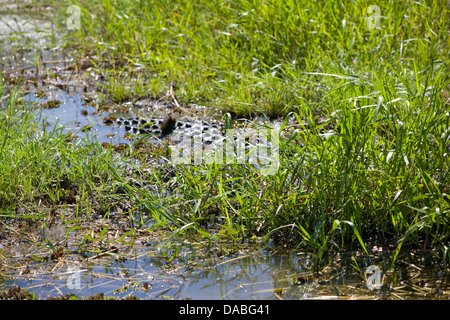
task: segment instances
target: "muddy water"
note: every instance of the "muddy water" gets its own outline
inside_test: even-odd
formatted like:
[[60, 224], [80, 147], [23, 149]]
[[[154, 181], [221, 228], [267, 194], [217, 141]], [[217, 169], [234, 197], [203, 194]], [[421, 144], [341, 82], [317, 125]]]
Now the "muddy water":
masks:
[[[58, 89], [46, 90], [44, 98], [37, 94], [35, 88], [31, 88], [29, 93], [25, 95], [24, 99], [29, 105], [36, 106], [42, 105], [46, 102], [56, 100], [62, 102], [58, 108], [48, 109], [42, 109], [38, 119], [44, 121], [48, 127], [57, 126], [63, 127], [64, 132], [70, 132], [79, 138], [85, 140], [111, 143], [116, 145], [122, 143], [130, 143], [129, 133], [124, 126], [119, 126], [116, 124], [105, 124], [104, 120], [111, 116], [117, 118], [124, 117], [124, 118], [141, 116], [147, 118], [153, 117], [164, 118], [171, 114], [172, 110], [166, 108], [162, 105], [152, 102], [152, 106], [143, 106], [133, 103], [125, 103], [121, 105], [116, 109], [113, 107], [107, 112], [101, 112], [95, 101], [87, 102], [86, 98], [81, 92], [69, 92]], [[194, 113], [196, 118], [204, 120], [212, 119], [213, 115], [205, 107], [197, 106], [192, 106], [189, 114], [178, 113], [179, 117], [188, 116], [192, 118], [192, 113]], [[149, 139], [152, 143], [157, 143], [158, 139]], [[214, 111], [214, 116], [217, 117], [218, 113]]]
[[[437, 269], [420, 267], [405, 260], [393, 270], [381, 272], [381, 287], [371, 288], [368, 284], [365, 273], [370, 265], [378, 266], [382, 271], [386, 266], [381, 257], [374, 256], [365, 258], [347, 253], [342, 256], [335, 254], [330, 261], [330, 265], [318, 273], [310, 273], [311, 255], [296, 251], [274, 253], [270, 251], [255, 248], [224, 256], [207, 256], [188, 250], [184, 251], [175, 259], [169, 262], [170, 253], [156, 243], [149, 247], [135, 247], [126, 255], [107, 255], [97, 258], [95, 254], [87, 257], [68, 255], [57, 261], [34, 261], [42, 250], [35, 250], [33, 259], [13, 263], [5, 258], [0, 277], [0, 288], [4, 289], [15, 285], [34, 293], [40, 299], [70, 295], [89, 297], [102, 294], [106, 297], [119, 298], [134, 296], [140, 299], [280, 299], [288, 300], [307, 299], [450, 299], [450, 276]], [[33, 250], [24, 255], [31, 255]]]
[[[132, 243], [123, 240], [120, 249], [111, 246], [104, 248], [84, 247], [86, 236], [90, 234], [86, 229], [62, 225], [24, 233], [23, 239], [15, 241], [0, 241], [0, 291], [17, 285], [41, 299], [66, 295], [89, 296], [100, 294], [110, 297], [123, 298], [133, 295], [141, 299], [450, 299], [450, 276], [442, 267], [433, 265], [433, 253], [422, 254], [424, 259], [418, 260], [410, 254], [399, 258], [395, 269], [387, 268], [387, 253], [375, 247], [368, 257], [356, 253], [334, 254], [329, 258], [328, 266], [319, 273], [310, 272], [312, 255], [298, 251], [277, 252], [252, 246], [230, 254], [226, 254], [193, 248], [184, 247], [174, 259], [170, 258], [176, 248], [162, 242], [163, 235], [144, 230], [137, 231], [143, 234]], [[62, 102], [58, 108], [42, 110], [41, 120], [46, 122], [46, 126], [60, 125], [80, 138], [113, 143], [129, 143], [123, 128], [105, 125], [102, 120], [110, 113], [99, 113], [96, 95], [85, 95], [83, 79], [73, 78], [68, 66], [74, 61], [64, 54], [54, 42], [49, 21], [33, 19], [26, 15], [4, 9], [14, 9], [14, 2], [0, 11], [1, 70], [10, 75], [17, 75], [26, 80], [21, 84], [27, 92], [24, 99], [32, 106], [38, 106], [47, 101], [57, 100]], [[120, 116], [142, 114], [148, 116], [163, 116], [170, 112], [163, 107], [153, 108], [123, 104], [120, 109], [110, 111], [111, 115]], [[366, 272], [371, 265], [382, 269], [379, 286], [372, 288]], [[58, 74], [57, 81], [44, 82], [42, 69], [36, 70], [36, 58], [48, 69]], [[43, 244], [45, 239], [64, 247], [64, 254], [52, 256], [52, 251]], [[208, 108], [199, 107], [195, 112], [198, 117], [210, 117]], [[127, 221], [116, 230], [127, 229]], [[95, 227], [103, 222], [94, 220], [91, 224]], [[10, 3], [2, 0], [0, 4]], [[30, 238], [32, 234], [38, 238]]]

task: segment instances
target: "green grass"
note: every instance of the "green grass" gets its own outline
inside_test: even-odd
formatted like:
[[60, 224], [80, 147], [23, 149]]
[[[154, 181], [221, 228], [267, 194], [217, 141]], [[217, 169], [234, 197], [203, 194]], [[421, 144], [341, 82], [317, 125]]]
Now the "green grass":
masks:
[[77, 214], [82, 215], [88, 215], [92, 212], [94, 207], [99, 211], [107, 212], [112, 200], [106, 201], [113, 193], [114, 187], [117, 182], [109, 171], [112, 165], [124, 175], [124, 161], [94, 141], [89, 141], [88, 137], [83, 141], [72, 138], [72, 133], [64, 133], [62, 126], [47, 127], [44, 120], [37, 121], [37, 111], [20, 101], [23, 95], [17, 87], [7, 91], [5, 87], [0, 81], [0, 97], [6, 101], [0, 109], [0, 173], [0, 207], [7, 216], [15, 216], [16, 211], [23, 209], [26, 214], [30, 213], [38, 215], [46, 210], [66, 205], [75, 205]]
[[[424, 108], [422, 99], [396, 100], [386, 91], [381, 92], [386, 101], [365, 98], [367, 102], [354, 105], [345, 100], [362, 95], [359, 85], [347, 84], [344, 88], [345, 93], [335, 104], [334, 113], [327, 115], [327, 123], [306, 129], [300, 128], [288, 138], [280, 140], [280, 167], [276, 175], [264, 176], [252, 166], [243, 164], [217, 165], [180, 165], [175, 167], [174, 177], [165, 183], [158, 179], [154, 180], [163, 189], [171, 187], [176, 190], [175, 196], [164, 200], [165, 211], [156, 214], [183, 231], [190, 228], [212, 240], [229, 237], [238, 241], [263, 236], [262, 240], [274, 239], [277, 245], [318, 250], [317, 258], [330, 249], [340, 250], [355, 245], [365, 250], [375, 243], [394, 244], [399, 250], [404, 243], [425, 248], [441, 247], [442, 260], [447, 261], [450, 230], [449, 165], [449, 113], [442, 103], [434, 100], [435, 107]], [[335, 128], [327, 138], [318, 134], [325, 125]], [[294, 114], [300, 118], [312, 118], [312, 111], [305, 108], [304, 114]], [[143, 204], [149, 206], [153, 200], [143, 198]], [[219, 224], [218, 228], [209, 228], [207, 222]], [[394, 251], [392, 262], [397, 257]]]
[[[448, 5], [443, 1], [378, 1], [374, 3], [369, 1], [251, 1], [247, 0], [231, 1], [122, 1], [100, 0], [90, 1], [79, 0], [66, 2], [81, 7], [81, 29], [68, 32], [70, 41], [98, 58], [102, 72], [118, 79], [129, 80], [137, 75], [154, 96], [165, 94], [170, 83], [175, 83], [177, 100], [185, 104], [199, 102], [246, 116], [261, 112], [272, 117], [282, 116], [305, 104], [317, 106], [318, 110], [328, 105], [328, 91], [337, 85], [336, 78], [310, 75], [316, 73], [355, 76], [372, 93], [379, 89], [371, 87], [376, 80], [374, 70], [379, 78], [415, 78], [410, 72], [422, 72], [435, 61], [448, 64]], [[367, 29], [364, 10], [375, 3], [381, 9], [380, 29]], [[111, 90], [117, 85], [112, 81]], [[66, 18], [62, 12], [59, 19]]]
[[[292, 133], [280, 140], [280, 170], [274, 175], [264, 176], [250, 165], [183, 165], [174, 167], [171, 175], [165, 170], [150, 168], [150, 173], [142, 171], [142, 177], [157, 186], [157, 193], [129, 186], [136, 200], [160, 225], [171, 226], [176, 234], [199, 234], [212, 242], [224, 238], [239, 241], [255, 239], [274, 240], [276, 244], [315, 250], [317, 262], [328, 250], [356, 246], [365, 250], [373, 243], [395, 243], [392, 263], [404, 244], [426, 248], [438, 248], [443, 262], [450, 261], [449, 141], [449, 36], [448, 4], [444, 1], [253, 1], [249, 0], [227, 1], [152, 1], [76, 0], [64, 2], [81, 7], [81, 28], [67, 33], [67, 46], [96, 57], [93, 61], [107, 81], [104, 87], [112, 100], [121, 102], [147, 95], [161, 97], [172, 85], [177, 101], [183, 104], [198, 103], [220, 108], [234, 116], [293, 117], [299, 124], [285, 127]], [[365, 10], [374, 3], [381, 9], [380, 30], [366, 27]], [[62, 5], [57, 21], [63, 31], [66, 6]], [[175, 196], [167, 197], [165, 190], [175, 190]], [[86, 182], [96, 174], [82, 175]], [[19, 190], [11, 189], [11, 194], [17, 194]]]

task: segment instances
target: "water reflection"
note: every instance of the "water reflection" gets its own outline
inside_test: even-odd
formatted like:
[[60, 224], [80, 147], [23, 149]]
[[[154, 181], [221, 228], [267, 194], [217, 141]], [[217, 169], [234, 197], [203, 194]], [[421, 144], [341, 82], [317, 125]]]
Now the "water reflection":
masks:
[[[17, 284], [42, 299], [64, 295], [90, 296], [102, 293], [106, 296], [121, 298], [131, 295], [144, 299], [320, 299], [365, 299], [384, 298], [388, 299], [431, 298], [449, 299], [450, 295], [449, 284], [449, 275], [446, 270], [434, 268], [426, 269], [410, 262], [399, 259], [398, 268], [385, 274], [384, 287], [373, 291], [368, 289], [362, 272], [372, 264], [386, 267], [385, 256], [352, 259], [352, 253], [345, 257], [334, 256], [327, 270], [319, 274], [310, 274], [310, 255], [295, 251], [274, 253], [260, 249], [255, 251], [218, 258], [187, 259], [169, 263], [167, 257], [154, 249], [136, 248], [130, 257], [105, 256], [96, 260], [69, 253], [62, 261], [39, 261], [41, 249], [21, 243], [9, 254], [7, 248], [0, 248], [0, 289], [6, 289]], [[56, 99], [62, 102], [59, 108], [43, 110], [42, 116], [52, 125], [56, 123], [67, 126], [65, 130], [71, 130], [81, 138], [88, 137], [92, 140], [117, 144], [130, 142], [124, 138], [125, 130], [116, 126], [105, 126], [102, 118], [107, 114], [98, 114], [95, 106], [86, 103], [79, 86], [72, 81], [72, 92], [52, 88], [45, 92], [46, 96], [40, 99], [35, 88], [31, 88], [25, 98], [30, 104]], [[41, 63], [48, 61], [66, 61], [64, 55], [48, 49], [41, 52], [21, 50], [11, 54], [6, 42], [2, 42], [0, 68], [9, 74], [18, 73], [21, 78], [32, 79], [37, 57]], [[131, 112], [135, 114], [145, 111], [146, 102]], [[43, 235], [50, 238], [65, 238], [65, 230], [58, 236]], [[56, 67], [66, 68], [65, 62], [51, 64]], [[92, 126], [90, 131], [79, 130], [86, 126]], [[81, 241], [74, 241], [73, 245], [75, 249]]]
[[[78, 266], [78, 288], [71, 281], [76, 276], [69, 271], [70, 258], [65, 266], [52, 262], [35, 264], [27, 274], [20, 272], [11, 272], [0, 287], [20, 286], [35, 294], [39, 299], [71, 294], [78, 296], [91, 296], [101, 293], [107, 296], [121, 298], [133, 295], [140, 299], [242, 299], [246, 300], [269, 299], [424, 299], [434, 298], [448, 299], [450, 295], [449, 286], [450, 276], [441, 270], [423, 270], [415, 274], [408, 268], [399, 268], [394, 271], [384, 274], [384, 286], [376, 290], [369, 290], [362, 275], [354, 270], [354, 259], [338, 257], [339, 265], [317, 274], [308, 273], [309, 255], [294, 251], [282, 253], [272, 253], [261, 250], [245, 254], [240, 254], [221, 259], [217, 258], [210, 259], [202, 258], [169, 263], [166, 257], [155, 254], [154, 250], [142, 250], [126, 260], [106, 257], [102, 260], [71, 264]], [[370, 261], [362, 257], [358, 263], [361, 267]]]
[[189, 297], [205, 299], [271, 299], [276, 298], [274, 295], [274, 289], [284, 288], [288, 289], [290, 285], [290, 278], [294, 276], [301, 269], [301, 265], [293, 263], [289, 255], [275, 255], [251, 254], [224, 261], [204, 270], [198, 270], [190, 275], [189, 281], [179, 288], [175, 294], [176, 297], [182, 298]]

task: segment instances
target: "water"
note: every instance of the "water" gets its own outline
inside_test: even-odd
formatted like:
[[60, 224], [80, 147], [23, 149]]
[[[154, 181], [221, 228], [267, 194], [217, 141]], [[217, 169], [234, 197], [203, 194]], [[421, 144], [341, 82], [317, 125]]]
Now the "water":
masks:
[[[140, 299], [213, 299], [238, 300], [279, 299], [288, 300], [311, 299], [450, 299], [449, 275], [435, 268], [422, 269], [416, 265], [406, 264], [383, 274], [383, 287], [370, 290], [364, 277], [364, 271], [370, 265], [377, 265], [382, 269], [387, 266], [376, 256], [370, 258], [358, 257], [347, 252], [343, 257], [336, 253], [330, 260], [330, 265], [319, 273], [310, 273], [311, 255], [298, 251], [275, 252], [256, 248], [221, 257], [187, 250], [170, 262], [164, 248], [155, 243], [148, 247], [143, 246], [131, 248], [127, 255], [119, 254], [115, 257], [107, 255], [96, 258], [95, 253], [86, 258], [75, 254], [68, 254], [58, 260], [35, 262], [25, 255], [14, 263], [5, 258], [0, 275], [0, 289], [18, 285], [42, 299], [70, 294], [87, 297], [102, 294], [107, 297], [122, 299], [132, 295]], [[360, 269], [354, 268], [356, 260]], [[39, 255], [39, 249], [33, 253]]]
[[[450, 299], [450, 275], [434, 258], [434, 252], [419, 252], [408, 250], [399, 255], [395, 268], [389, 268], [389, 248], [375, 247], [369, 249], [369, 255], [359, 252], [335, 252], [324, 258], [324, 264], [318, 273], [312, 270], [313, 254], [297, 250], [286, 250], [276, 251], [277, 246], [263, 248], [251, 244], [235, 247], [219, 243], [210, 247], [206, 244], [195, 245], [186, 239], [179, 242], [166, 242], [170, 234], [165, 230], [151, 228], [151, 220], [141, 228], [132, 228], [132, 223], [126, 214], [112, 213], [107, 218], [76, 219], [66, 218], [66, 223], [28, 224], [19, 229], [17, 224], [9, 224], [10, 229], [19, 230], [21, 234], [0, 241], [0, 291], [17, 285], [41, 299], [71, 295], [79, 297], [89, 297], [102, 294], [106, 297], [122, 299], [132, 296], [142, 299], [201, 299], [238, 300], [281, 299], [286, 300], [319, 299]], [[381, 286], [371, 288], [367, 272], [372, 265], [381, 270]], [[61, 254], [56, 254], [44, 243], [46, 238], [57, 250], [64, 249]], [[2, 235], [8, 231], [3, 229]]]
[[85, 98], [78, 93], [68, 93], [62, 90], [54, 90], [47, 93], [45, 98], [40, 98], [36, 97], [35, 93], [30, 93], [25, 96], [25, 100], [30, 102], [39, 104], [51, 100], [56, 100], [61, 101], [61, 105], [57, 108], [51, 109], [43, 109], [39, 120], [44, 121], [49, 128], [55, 125], [63, 127], [63, 132], [70, 132], [80, 139], [87, 139], [101, 143], [105, 142], [114, 144], [129, 143], [125, 136], [126, 131], [116, 126], [108, 126], [103, 124], [103, 119], [105, 115], [97, 112], [97, 107], [87, 104]]
[[[412, 252], [399, 257], [396, 268], [387, 270], [388, 253], [375, 248], [369, 256], [348, 252], [344, 254], [335, 253], [328, 258], [328, 266], [319, 273], [311, 272], [311, 254], [295, 250], [275, 252], [269, 249], [252, 246], [229, 253], [191, 246], [187, 243], [166, 244], [164, 230], [158, 232], [142, 229], [133, 232], [127, 217], [120, 216], [109, 220], [93, 219], [81, 223], [31, 226], [16, 238], [0, 238], [0, 291], [17, 285], [41, 299], [72, 294], [85, 297], [100, 294], [110, 297], [121, 298], [133, 295], [141, 299], [412, 299], [446, 299], [450, 298], [449, 275], [440, 265], [434, 265], [433, 253], [420, 253], [423, 259], [412, 258]], [[86, 94], [83, 80], [74, 76], [67, 66], [74, 62], [51, 41], [51, 23], [19, 14], [2, 11], [0, 15], [1, 67], [9, 76], [29, 80], [22, 85], [28, 92], [24, 97], [31, 107], [47, 101], [58, 100], [62, 103], [57, 109], [42, 109], [42, 119], [48, 127], [60, 125], [80, 138], [117, 144], [129, 142], [122, 127], [104, 125], [103, 119], [107, 114], [98, 112], [98, 97], [95, 92]], [[369, 288], [365, 273], [372, 264], [383, 270], [382, 286], [373, 290]], [[163, 107], [148, 109], [144, 105], [135, 107], [124, 105], [132, 114], [165, 115], [169, 112]], [[36, 58], [57, 76], [53, 80], [45, 77], [44, 69], [35, 67]], [[60, 257], [43, 244], [47, 238], [56, 248], [65, 248]], [[109, 227], [104, 239], [99, 239], [99, 229], [103, 229], [105, 221]], [[122, 109], [110, 113], [119, 116], [129, 114]], [[199, 108], [198, 117], [204, 116], [208, 108]], [[183, 245], [176, 256], [172, 258], [179, 245]], [[8, 232], [2, 224], [2, 234]], [[87, 126], [92, 128], [87, 131], [81, 130]], [[37, 81], [40, 92], [35, 88]]]

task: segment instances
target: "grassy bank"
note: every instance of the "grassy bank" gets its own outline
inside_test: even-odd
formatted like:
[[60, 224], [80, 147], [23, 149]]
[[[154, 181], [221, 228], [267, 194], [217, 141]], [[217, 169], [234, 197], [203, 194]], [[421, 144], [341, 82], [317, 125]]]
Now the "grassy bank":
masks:
[[[224, 1], [118, 1], [102, 0], [88, 1], [78, 0], [65, 2], [81, 7], [81, 28], [70, 30], [71, 41], [98, 59], [96, 63], [108, 80], [107, 90], [118, 102], [148, 93], [157, 96], [164, 95], [171, 86], [179, 103], [201, 103], [246, 116], [262, 112], [273, 117], [282, 116], [305, 105], [314, 106], [319, 113], [325, 107], [332, 111], [333, 106], [327, 106], [336, 98], [328, 93], [348, 81], [365, 87], [365, 94], [380, 92], [377, 83], [394, 78], [411, 96], [420, 94], [416, 77], [428, 68], [443, 68], [448, 61], [448, 5], [443, 1], [384, 1], [376, 2], [380, 9], [380, 29], [368, 29], [365, 10], [373, 3], [369, 1]], [[63, 29], [67, 14], [64, 5], [60, 17]], [[427, 87], [432, 84], [419, 83]]]
[[[129, 186], [139, 205], [161, 224], [173, 226], [176, 234], [200, 234], [212, 242], [218, 239], [274, 239], [276, 244], [315, 250], [319, 260], [326, 251], [354, 246], [365, 249], [374, 244], [394, 244], [393, 262], [404, 244], [425, 248], [439, 248], [436, 258], [449, 262], [450, 258], [450, 202], [449, 165], [450, 121], [449, 110], [448, 5], [443, 1], [387, 1], [377, 3], [381, 10], [380, 29], [368, 29], [365, 12], [370, 3], [366, 1], [262, 1], [143, 1], [79, 0], [65, 2], [81, 8], [81, 27], [68, 32], [68, 44], [91, 58], [95, 68], [108, 80], [104, 89], [116, 103], [145, 96], [162, 97], [170, 88], [179, 104], [198, 103], [220, 108], [236, 117], [254, 115], [295, 119], [293, 124], [284, 123], [283, 127], [289, 132], [280, 142], [280, 167], [275, 175], [264, 176], [251, 165], [183, 165], [170, 168], [141, 167], [141, 178], [155, 186], [156, 192]], [[115, 171], [104, 166], [90, 175], [68, 175], [75, 181], [85, 181]], [[60, 5], [59, 25], [65, 31], [66, 6]], [[84, 164], [74, 156], [74, 169]], [[175, 194], [168, 197], [165, 190], [172, 190]]]
[[111, 166], [125, 176], [124, 163], [122, 159], [97, 143], [88, 139], [84, 141], [74, 140], [72, 133], [63, 133], [63, 128], [58, 126], [47, 127], [45, 119], [37, 120], [38, 110], [23, 102], [23, 94], [19, 88], [6, 89], [5, 85], [0, 82], [0, 96], [3, 102], [0, 112], [0, 206], [3, 216], [12, 217], [32, 216], [37, 217], [44, 217], [49, 211], [66, 206], [74, 206], [76, 215], [89, 217], [92, 212], [99, 213], [108, 213], [110, 206], [114, 205], [115, 200], [109, 197], [115, 193], [114, 188], [117, 181], [110, 171]]

